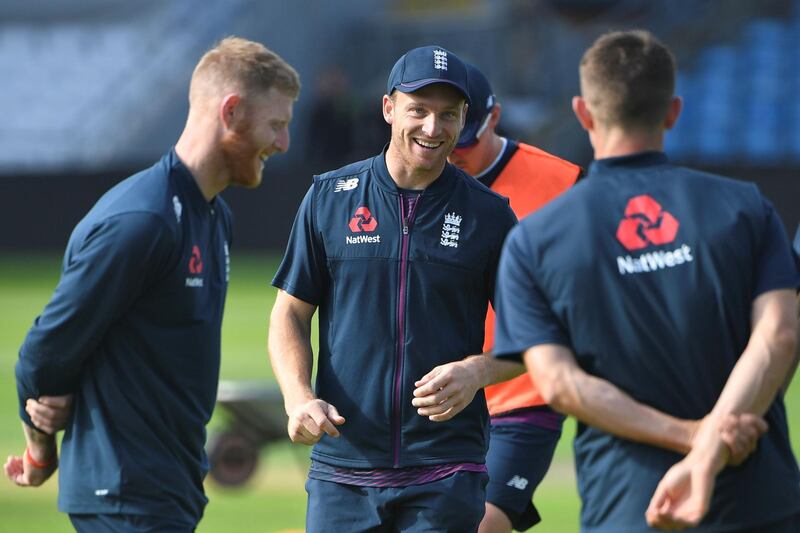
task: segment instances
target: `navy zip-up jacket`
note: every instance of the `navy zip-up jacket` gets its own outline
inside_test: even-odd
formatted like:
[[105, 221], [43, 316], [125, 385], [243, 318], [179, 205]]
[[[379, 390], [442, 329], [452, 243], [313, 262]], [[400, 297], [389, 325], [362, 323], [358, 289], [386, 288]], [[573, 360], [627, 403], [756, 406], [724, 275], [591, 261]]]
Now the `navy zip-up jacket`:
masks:
[[168, 516], [194, 525], [200, 518], [206, 503], [202, 483], [207, 470], [205, 428], [215, 403], [220, 361], [220, 330], [228, 273], [228, 248], [231, 241], [231, 216], [227, 206], [219, 196], [209, 205], [186, 167], [172, 151], [152, 167], [125, 180], [106, 193], [74, 229], [65, 254], [60, 281], [53, 296], [25, 339], [16, 368], [21, 418], [32, 425], [24, 409], [25, 400], [43, 395], [74, 393], [73, 415], [63, 438], [59, 482], [59, 510], [69, 513], [118, 513]]
[[486, 308], [493, 293], [496, 269], [504, 236], [517, 221], [506, 200], [451, 165], [423, 192], [409, 216], [403, 217], [402, 193], [389, 175], [383, 154], [316, 177], [299, 210], [284, 259], [272, 284], [319, 308], [319, 346], [316, 394], [336, 407], [347, 423], [339, 427], [340, 438], [323, 437], [313, 448], [312, 458], [336, 466], [355, 468], [389, 468], [465, 462], [483, 463], [485, 459], [488, 414], [482, 390], [462, 413], [444, 423], [433, 422], [418, 414], [412, 404], [414, 383], [436, 366], [482, 352]]

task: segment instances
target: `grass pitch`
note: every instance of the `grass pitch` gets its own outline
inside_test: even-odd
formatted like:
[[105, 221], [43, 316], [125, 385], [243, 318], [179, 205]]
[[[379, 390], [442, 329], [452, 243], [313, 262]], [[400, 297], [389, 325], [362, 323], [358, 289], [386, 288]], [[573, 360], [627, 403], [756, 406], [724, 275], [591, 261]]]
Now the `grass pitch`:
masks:
[[[257, 533], [301, 531], [304, 525], [305, 503], [304, 481], [308, 464], [308, 448], [291, 445], [287, 443], [271, 446], [262, 451], [259, 469], [249, 483], [242, 489], [224, 489], [207, 480], [206, 486], [210, 502], [198, 533]], [[58, 279], [61, 258], [54, 255], [5, 255], [0, 258], [0, 402], [0, 455], [18, 454], [23, 450], [24, 442], [17, 413], [17, 403], [13, 369], [19, 347], [29, 327], [49, 298]], [[223, 356], [221, 373], [223, 379], [273, 380], [266, 352], [267, 319], [276, 293], [269, 283], [279, 263], [276, 256], [247, 256], [234, 253], [223, 331]], [[73, 531], [67, 517], [56, 510], [57, 479], [53, 478], [44, 486], [37, 489], [21, 489], [4, 478], [0, 482], [0, 533], [56, 533]], [[568, 420], [552, 466], [535, 499], [544, 521], [533, 530], [539, 533], [566, 533], [578, 531], [579, 502], [576, 491], [570, 444], [575, 431], [573, 422]], [[796, 456], [800, 451], [800, 386], [795, 382], [786, 398]]]

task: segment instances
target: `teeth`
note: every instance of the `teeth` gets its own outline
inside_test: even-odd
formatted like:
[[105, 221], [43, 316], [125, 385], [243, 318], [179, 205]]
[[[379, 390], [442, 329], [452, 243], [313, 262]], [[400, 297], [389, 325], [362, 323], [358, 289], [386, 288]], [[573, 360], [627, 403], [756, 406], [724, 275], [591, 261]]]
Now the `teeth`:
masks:
[[433, 149], [438, 147], [441, 143], [432, 143], [423, 141], [416, 139], [415, 138], [415, 142], [420, 145], [426, 148]]

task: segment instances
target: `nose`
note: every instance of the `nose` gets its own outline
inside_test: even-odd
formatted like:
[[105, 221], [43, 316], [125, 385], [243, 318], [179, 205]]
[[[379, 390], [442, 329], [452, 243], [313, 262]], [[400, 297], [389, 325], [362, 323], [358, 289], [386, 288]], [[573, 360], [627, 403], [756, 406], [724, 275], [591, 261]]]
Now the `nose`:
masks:
[[275, 146], [278, 151], [282, 153], [286, 153], [288, 151], [290, 143], [290, 136], [288, 128], [284, 128], [281, 132], [277, 137], [275, 142]]
[[425, 135], [431, 138], [436, 138], [439, 134], [441, 130], [441, 122], [438, 118], [435, 113], [430, 113], [424, 120], [422, 130]]

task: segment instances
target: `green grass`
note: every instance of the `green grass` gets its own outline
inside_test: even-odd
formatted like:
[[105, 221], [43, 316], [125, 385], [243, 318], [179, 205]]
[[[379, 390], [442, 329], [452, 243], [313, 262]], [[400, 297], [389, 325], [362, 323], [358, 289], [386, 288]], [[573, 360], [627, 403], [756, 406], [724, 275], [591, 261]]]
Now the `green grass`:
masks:
[[[259, 469], [249, 484], [243, 489], [224, 489], [210, 481], [206, 484], [210, 502], [198, 532], [262, 533], [302, 529], [304, 524], [305, 500], [304, 486], [308, 449], [291, 445], [287, 443], [268, 447], [262, 453]], [[61, 259], [53, 255], [0, 256], [0, 402], [0, 453], [3, 457], [21, 452], [24, 444], [18, 417], [13, 368], [19, 346], [32, 322], [47, 301], [57, 281]], [[265, 348], [268, 317], [276, 291], [268, 284], [277, 266], [277, 257], [243, 256], [234, 254], [223, 332], [222, 379], [273, 380]], [[3, 478], [0, 483], [0, 533], [55, 533], [72, 531], [68, 519], [56, 511], [57, 479], [38, 489], [21, 489]], [[542, 533], [567, 533], [577, 531], [579, 504], [576, 492], [571, 451], [574, 423], [568, 420], [551, 469], [536, 495], [537, 506], [545, 521], [533, 530]], [[787, 397], [795, 454], [800, 453], [800, 387], [795, 383]]]

